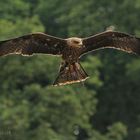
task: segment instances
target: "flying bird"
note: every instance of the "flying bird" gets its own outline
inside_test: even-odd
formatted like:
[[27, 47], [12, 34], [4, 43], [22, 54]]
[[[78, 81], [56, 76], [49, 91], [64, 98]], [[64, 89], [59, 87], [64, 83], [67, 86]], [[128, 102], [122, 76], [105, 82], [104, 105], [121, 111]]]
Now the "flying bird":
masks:
[[111, 48], [121, 50], [129, 53], [140, 54], [140, 38], [124, 33], [112, 31], [109, 30], [86, 38], [71, 37], [71, 38], [64, 39], [52, 36], [42, 33], [34, 33], [11, 39], [2, 41], [0, 41], [0, 56], [4, 56], [12, 54], [20, 54], [24, 56], [30, 56], [30, 55], [42, 53], [43, 54], [48, 54], [62, 57], [63, 61], [60, 65], [59, 73], [53, 85], [57, 86], [60, 85], [64, 85], [78, 82], [85, 81], [88, 77], [87, 73], [85, 71], [81, 65], [79, 61], [79, 58], [85, 54], [89, 52], [94, 51], [100, 49]]

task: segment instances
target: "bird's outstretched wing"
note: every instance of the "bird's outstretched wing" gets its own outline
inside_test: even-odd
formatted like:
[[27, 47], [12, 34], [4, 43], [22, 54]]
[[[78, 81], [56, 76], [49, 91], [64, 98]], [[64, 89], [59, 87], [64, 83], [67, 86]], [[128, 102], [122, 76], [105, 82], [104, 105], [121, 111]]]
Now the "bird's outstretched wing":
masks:
[[98, 50], [96, 49], [112, 48], [117, 49], [128, 52], [128, 53], [132, 53], [139, 54], [140, 56], [140, 38], [135, 37], [131, 35], [119, 32], [109, 31], [108, 31], [101, 33], [87, 38], [83, 38], [83, 41], [84, 47], [81, 55], [91, 51]]
[[63, 50], [64, 49], [66, 45], [66, 41], [63, 39], [52, 36], [42, 33], [35, 33], [26, 35], [20, 37], [7, 40], [3, 41], [0, 41], [0, 56], [12, 54], [33, 55], [31, 54], [41, 53], [55, 55], [61, 55]]

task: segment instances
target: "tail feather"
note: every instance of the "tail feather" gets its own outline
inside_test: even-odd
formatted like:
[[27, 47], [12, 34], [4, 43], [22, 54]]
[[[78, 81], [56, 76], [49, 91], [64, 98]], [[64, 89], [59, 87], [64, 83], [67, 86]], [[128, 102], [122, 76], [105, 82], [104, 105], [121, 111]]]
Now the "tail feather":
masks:
[[70, 84], [80, 82], [85, 81], [88, 77], [87, 73], [86, 73], [80, 64], [81, 63], [76, 62], [71, 64], [64, 62], [66, 63], [64, 63], [61, 65], [59, 74], [55, 81], [53, 85], [55, 86], [62, 85]]

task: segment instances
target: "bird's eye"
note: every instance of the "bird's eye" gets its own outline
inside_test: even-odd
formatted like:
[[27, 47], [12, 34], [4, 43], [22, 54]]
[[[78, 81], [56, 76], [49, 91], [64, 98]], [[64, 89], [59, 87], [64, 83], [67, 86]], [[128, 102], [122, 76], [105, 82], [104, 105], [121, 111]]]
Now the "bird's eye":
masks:
[[76, 45], [77, 44], [80, 42], [75, 40], [73, 41]]

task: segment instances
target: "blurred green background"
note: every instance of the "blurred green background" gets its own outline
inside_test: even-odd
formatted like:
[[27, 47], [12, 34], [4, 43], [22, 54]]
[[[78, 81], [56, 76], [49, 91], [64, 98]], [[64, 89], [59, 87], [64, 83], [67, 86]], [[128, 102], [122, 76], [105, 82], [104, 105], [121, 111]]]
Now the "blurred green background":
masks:
[[[56, 77], [61, 60], [56, 57], [43, 55], [43, 56], [24, 57], [15, 55], [0, 58], [0, 139], [5, 140], [92, 140], [140, 140], [140, 57], [119, 51], [106, 49], [91, 53], [85, 56], [81, 60], [84, 68], [91, 77], [87, 80], [86, 79], [85, 85], [77, 84], [59, 87], [54, 87], [50, 86], [55, 78]], [[105, 30], [108, 26], [112, 25], [115, 26], [116, 30], [140, 36], [140, 0], [66, 0], [0, 0], [0, 40], [16, 37], [25, 34], [33, 32], [44, 32], [48, 34], [64, 38], [74, 36], [86, 37]]]

